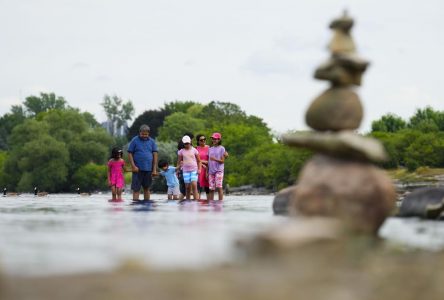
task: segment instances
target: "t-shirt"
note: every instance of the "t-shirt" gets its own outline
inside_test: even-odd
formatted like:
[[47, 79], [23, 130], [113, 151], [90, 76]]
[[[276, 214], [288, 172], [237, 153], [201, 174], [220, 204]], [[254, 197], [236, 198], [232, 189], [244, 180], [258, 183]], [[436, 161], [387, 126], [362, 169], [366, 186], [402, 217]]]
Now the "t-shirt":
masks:
[[167, 186], [170, 187], [174, 187], [179, 185], [179, 183], [178, 179], [176, 175], [176, 167], [171, 166], [170, 165], [166, 171], [162, 171], [161, 170], [160, 175], [164, 176], [167, 182]]
[[209, 171], [208, 169], [209, 174], [214, 174], [218, 172], [223, 172], [224, 170], [224, 163], [220, 163], [209, 158], [214, 157], [217, 159], [222, 159], [224, 156], [225, 152], [226, 152], [224, 147], [222, 146], [216, 146], [214, 147], [210, 147], [208, 152], [209, 160], [208, 158]]
[[197, 162], [196, 155], [198, 155], [198, 151], [193, 147], [192, 147], [188, 150], [184, 148], [178, 151], [178, 155], [181, 155], [183, 158], [182, 164], [182, 168], [183, 172], [191, 172], [196, 171], [198, 170], [198, 166]]
[[135, 136], [131, 141], [128, 147], [128, 152], [133, 155], [134, 162], [137, 167], [142, 171], [152, 171], [152, 167], [153, 155], [154, 152], [158, 152], [157, 146], [154, 140], [148, 137], [146, 140], [142, 139], [138, 136]]

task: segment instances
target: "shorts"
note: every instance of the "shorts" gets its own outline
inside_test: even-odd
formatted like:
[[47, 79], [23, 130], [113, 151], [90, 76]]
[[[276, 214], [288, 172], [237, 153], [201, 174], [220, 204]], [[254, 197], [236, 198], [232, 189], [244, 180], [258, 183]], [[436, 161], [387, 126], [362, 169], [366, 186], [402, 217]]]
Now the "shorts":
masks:
[[133, 172], [132, 174], [132, 178], [131, 189], [136, 192], [140, 191], [141, 187], [145, 188], [149, 188], [151, 186], [152, 180], [152, 172], [150, 171], [141, 171], [137, 172]]
[[209, 183], [209, 188], [210, 190], [214, 190], [217, 188], [222, 188], [223, 182], [224, 173], [222, 172], [218, 172], [214, 174], [209, 174], [209, 179], [208, 177]]
[[167, 194], [170, 195], [179, 196], [180, 194], [180, 190], [178, 185], [171, 187], [168, 186]]
[[198, 178], [198, 176], [197, 171], [194, 171], [190, 172], [183, 172], [183, 179], [185, 184], [188, 184], [192, 182], [197, 182]]

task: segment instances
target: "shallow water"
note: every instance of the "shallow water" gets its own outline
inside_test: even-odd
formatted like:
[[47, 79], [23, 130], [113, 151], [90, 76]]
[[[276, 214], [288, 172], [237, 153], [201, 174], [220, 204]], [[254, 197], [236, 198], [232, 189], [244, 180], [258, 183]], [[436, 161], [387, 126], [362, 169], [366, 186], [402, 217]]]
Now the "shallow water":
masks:
[[[60, 194], [37, 198], [32, 195], [22, 195], [18, 197], [0, 197], [0, 264], [2, 271], [13, 274], [30, 275], [39, 275], [107, 270], [114, 268], [127, 259], [136, 259], [152, 268], [196, 268], [224, 262], [233, 258], [235, 240], [244, 236], [250, 236], [272, 224], [284, 221], [283, 217], [273, 216], [271, 208], [272, 196], [227, 196], [223, 206], [199, 206], [195, 204], [180, 206], [175, 203], [164, 203], [165, 195], [153, 195], [152, 199], [158, 200], [156, 208], [138, 205], [133, 207], [128, 199], [123, 203], [108, 203], [109, 195], [93, 195], [85, 198], [77, 195]], [[129, 199], [129, 195], [124, 196]]]
[[[123, 203], [108, 203], [109, 194], [85, 197], [67, 194], [58, 194], [45, 197], [35, 197], [31, 195], [22, 195], [18, 197], [0, 197], [0, 269], [7, 274], [26, 275], [43, 275], [112, 270], [128, 259], [134, 259], [152, 268], [160, 269], [199, 268], [231, 261], [236, 257], [235, 241], [240, 238], [250, 236], [273, 225], [285, 223], [287, 218], [273, 215], [271, 207], [273, 196], [226, 196], [223, 206], [199, 206], [195, 204], [182, 206], [164, 201], [165, 195], [153, 195], [152, 199], [158, 200], [155, 208], [144, 206], [132, 206], [128, 200]], [[381, 236], [402, 244], [431, 249], [444, 249], [444, 225], [440, 222], [426, 222], [415, 219], [407, 220], [392, 218], [385, 223], [380, 232]]]

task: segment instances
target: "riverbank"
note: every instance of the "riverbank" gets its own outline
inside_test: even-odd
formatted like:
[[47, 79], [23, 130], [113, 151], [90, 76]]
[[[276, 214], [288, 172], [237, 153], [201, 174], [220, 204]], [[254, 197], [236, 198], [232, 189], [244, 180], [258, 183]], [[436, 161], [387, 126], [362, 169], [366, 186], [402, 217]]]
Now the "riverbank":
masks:
[[271, 249], [260, 249], [259, 253], [250, 253], [243, 262], [235, 265], [218, 267], [200, 271], [155, 271], [133, 262], [122, 266], [115, 271], [107, 273], [94, 273], [78, 275], [39, 277], [35, 278], [1, 277], [0, 299], [37, 299], [77, 299], [111, 300], [116, 299], [241, 299], [317, 299], [342, 300], [347, 299], [374, 300], [395, 299], [411, 300], [422, 299], [435, 300], [442, 299], [443, 291], [444, 269], [437, 267], [444, 264], [444, 252], [408, 251], [398, 248], [392, 248], [367, 240], [354, 239], [347, 242], [318, 242], [291, 250], [277, 252]]

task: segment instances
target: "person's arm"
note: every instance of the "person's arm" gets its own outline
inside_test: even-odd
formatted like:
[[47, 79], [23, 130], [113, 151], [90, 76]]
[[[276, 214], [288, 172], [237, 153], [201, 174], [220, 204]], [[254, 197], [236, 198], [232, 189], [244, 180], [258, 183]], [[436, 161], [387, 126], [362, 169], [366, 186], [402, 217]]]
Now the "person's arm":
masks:
[[197, 161], [198, 169], [198, 174], [201, 172], [202, 164], [201, 162], [199, 153], [196, 153], [195, 156]]
[[137, 166], [136, 166], [133, 158], [133, 154], [130, 152], [129, 151], [128, 156], [131, 166], [132, 172], [138, 172], [139, 170]]
[[180, 171], [181, 165], [182, 159], [183, 161], [183, 156], [180, 154], [178, 154], [178, 157], [176, 169], [176, 173], [177, 175]]
[[158, 174], [157, 169], [158, 153], [159, 152], [153, 152], [153, 163], [152, 172], [152, 176], [157, 176]]

